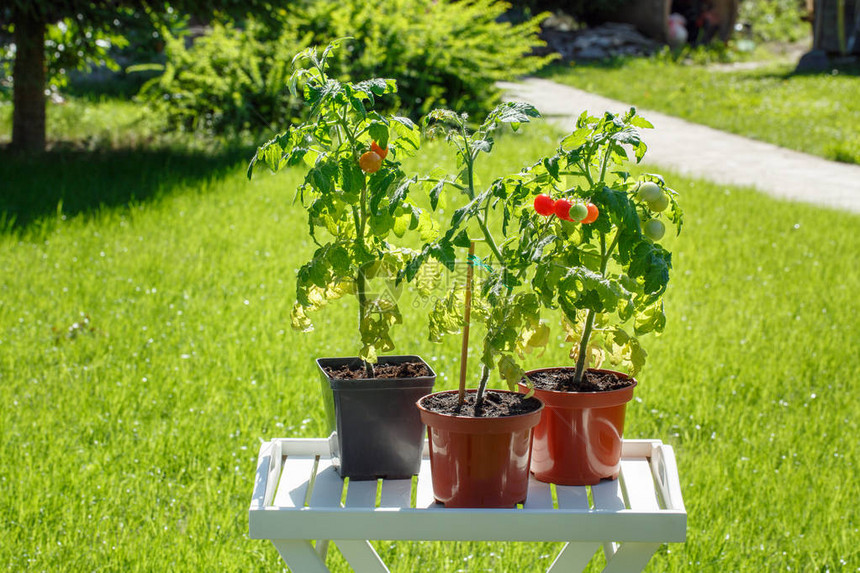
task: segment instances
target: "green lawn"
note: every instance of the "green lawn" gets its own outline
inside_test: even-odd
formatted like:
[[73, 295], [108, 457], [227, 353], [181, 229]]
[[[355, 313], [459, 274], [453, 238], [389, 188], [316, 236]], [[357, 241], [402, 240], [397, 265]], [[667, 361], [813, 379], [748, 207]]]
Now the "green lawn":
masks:
[[[311, 252], [302, 211], [291, 203], [298, 174], [244, 178], [244, 161], [234, 156], [127, 152], [57, 153], [36, 164], [0, 156], [3, 208], [17, 212], [17, 223], [0, 233], [0, 405], [0, 561], [8, 570], [205, 571], [281, 570], [272, 544], [247, 539], [247, 516], [260, 438], [321, 436], [323, 424], [313, 357], [355, 353], [358, 336], [348, 328], [355, 309], [341, 304], [318, 318], [317, 331], [306, 336], [289, 329], [295, 270]], [[682, 192], [687, 215], [684, 233], [673, 241], [675, 272], [667, 298], [668, 331], [643, 341], [650, 354], [626, 426], [627, 438], [659, 438], [675, 446], [689, 518], [687, 543], [662, 548], [649, 571], [853, 571], [860, 568], [856, 501], [860, 496], [856, 356], [860, 343], [859, 216], [770, 199], [754, 192], [665, 174], [671, 186]], [[389, 543], [375, 544], [395, 571], [536, 571], [552, 562], [559, 544]], [[438, 347], [426, 341], [426, 303], [407, 289], [402, 298], [407, 326], [395, 331], [399, 351], [424, 355], [440, 374], [439, 388], [453, 388], [458, 352], [456, 339]], [[551, 147], [555, 133], [526, 127], [524, 136], [500, 138], [498, 156], [484, 176], [524, 163]], [[544, 357], [531, 357], [528, 366], [565, 363], [567, 350], [560, 340]], [[430, 145], [418, 161], [424, 169], [442, 161], [443, 148]], [[337, 571], [346, 570], [337, 552], [329, 559]]]
[[647, 109], [658, 111], [723, 130], [834, 160], [860, 164], [860, 68], [820, 74], [793, 74], [796, 62], [767, 64], [760, 68], [727, 70], [703, 65], [681, 65], [660, 57], [623, 60], [600, 64], [578, 64], [573, 67], [552, 67], [545, 72], [550, 79]]
[[[48, 138], [52, 145], [80, 149], [123, 148], [146, 145], [157, 139], [162, 141], [168, 138], [159, 133], [159, 120], [143, 106], [134, 102], [115, 99], [103, 99], [96, 102], [78, 98], [70, 98], [61, 104], [48, 103], [46, 110], [46, 120], [48, 127]], [[0, 146], [11, 141], [12, 125], [12, 102], [0, 100]]]

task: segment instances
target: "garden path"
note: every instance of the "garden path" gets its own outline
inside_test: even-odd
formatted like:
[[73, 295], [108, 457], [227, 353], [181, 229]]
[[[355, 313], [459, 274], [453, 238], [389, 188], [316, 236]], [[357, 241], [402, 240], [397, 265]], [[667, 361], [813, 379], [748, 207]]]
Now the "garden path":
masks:
[[[687, 175], [700, 177], [719, 183], [754, 187], [772, 196], [860, 213], [860, 165], [843, 164], [721, 131], [656, 112], [640, 109], [639, 113], [656, 127], [647, 133], [648, 150], [644, 162], [671, 168]], [[586, 109], [593, 115], [605, 111], [619, 112], [628, 109], [631, 105], [542, 79], [529, 78], [517, 83], [502, 82], [499, 86], [506, 91], [505, 99], [529, 102], [536, 106], [544, 116], [567, 129], [572, 129], [578, 116]]]

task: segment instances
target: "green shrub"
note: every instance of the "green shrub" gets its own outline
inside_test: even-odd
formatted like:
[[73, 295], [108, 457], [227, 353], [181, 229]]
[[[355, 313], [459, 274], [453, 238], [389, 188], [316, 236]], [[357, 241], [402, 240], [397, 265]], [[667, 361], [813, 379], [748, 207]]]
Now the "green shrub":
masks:
[[170, 128], [218, 133], [254, 130], [277, 124], [282, 125], [301, 113], [299, 103], [289, 98], [285, 83], [292, 70], [289, 56], [312, 44], [325, 45], [338, 38], [351, 37], [332, 63], [331, 75], [346, 81], [356, 78], [379, 77], [396, 79], [400, 90], [390, 102], [399, 112], [417, 118], [434, 107], [443, 106], [461, 112], [482, 116], [498, 102], [499, 92], [494, 83], [530, 73], [544, 66], [552, 58], [529, 56], [533, 49], [544, 45], [538, 37], [540, 16], [515, 24], [497, 21], [510, 6], [496, 0], [391, 0], [382, 6], [362, 0], [310, 1], [292, 4], [276, 18], [264, 24], [250, 20], [241, 26], [215, 23], [212, 32], [186, 47], [184, 40], [165, 33], [167, 61], [163, 75], [145, 84], [140, 96], [166, 118]]
[[399, 87], [398, 100], [393, 103], [414, 118], [436, 107], [442, 107], [483, 116], [499, 102], [495, 82], [531, 73], [543, 67], [550, 59], [529, 56], [533, 49], [545, 45], [538, 37], [539, 23], [546, 15], [540, 15], [518, 24], [497, 21], [509, 8], [508, 4], [494, 0], [389, 0], [382, 11], [378, 4], [364, 0], [342, 0], [337, 2], [316, 1], [308, 5], [300, 16], [299, 30], [311, 35], [313, 44], [324, 45], [337, 38], [349, 36], [353, 39], [332, 63], [333, 72], [347, 79], [366, 77], [387, 77], [396, 79]]
[[188, 48], [184, 39], [163, 31], [167, 60], [163, 74], [146, 83], [141, 90], [140, 97], [164, 118], [168, 129], [217, 133], [234, 133], [259, 130], [284, 121], [299, 110], [300, 102], [292, 99], [285, 86], [292, 70], [290, 55], [303, 48], [290, 31], [273, 34], [272, 30], [253, 20], [248, 20], [241, 29], [231, 24], [214, 23], [210, 33], [199, 38]]

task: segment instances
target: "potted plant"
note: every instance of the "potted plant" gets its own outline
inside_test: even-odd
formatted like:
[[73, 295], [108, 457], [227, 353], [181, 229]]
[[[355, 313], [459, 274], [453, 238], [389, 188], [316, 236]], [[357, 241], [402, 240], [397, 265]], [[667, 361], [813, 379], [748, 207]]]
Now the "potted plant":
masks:
[[341, 82], [327, 75], [327, 59], [339, 41], [319, 52], [313, 47], [298, 53], [292, 61], [307, 64], [294, 72], [288, 83], [295, 98], [301, 83], [303, 100], [309, 109], [307, 118], [258, 148], [247, 173], [250, 179], [255, 164], [262, 163], [274, 171], [301, 165], [307, 169], [304, 180], [297, 190], [297, 197], [308, 212], [308, 233], [317, 247], [311, 259], [297, 271], [296, 301], [292, 311], [292, 327], [305, 332], [313, 329], [311, 314], [334, 300], [350, 294], [358, 300], [356, 319], [362, 345], [358, 357], [318, 359], [333, 462], [341, 476], [353, 479], [408, 478], [419, 471], [424, 428], [413, 405], [418, 398], [430, 392], [436, 377], [431, 368], [417, 356], [379, 356], [395, 347], [389, 330], [401, 320], [395, 279], [411, 257], [411, 251], [396, 246], [388, 239], [428, 227], [427, 217], [407, 198], [413, 179], [405, 176], [398, 159], [415, 151], [420, 145], [420, 129], [407, 118], [384, 115], [372, 109], [377, 98], [396, 92], [396, 83], [389, 79], [371, 79], [355, 83]]
[[[498, 240], [487, 216], [502, 186], [520, 179], [518, 174], [501, 178], [479, 194], [475, 187], [475, 164], [479, 155], [492, 151], [494, 132], [505, 123], [516, 126], [540, 115], [534, 108], [525, 104], [508, 103], [498, 106], [476, 130], [470, 133], [465, 116], [446, 110], [433, 111], [427, 118], [431, 128], [444, 132], [448, 141], [456, 150], [461, 170], [457, 176], [420, 179], [430, 190], [430, 204], [435, 210], [442, 189], [451, 188], [466, 195], [466, 204], [455, 211], [446, 232], [437, 240], [427, 245], [405, 270], [406, 279], [413, 279], [428, 258], [435, 258], [450, 270], [455, 270], [455, 248], [470, 248], [465, 284], [455, 283], [430, 312], [430, 338], [437, 341], [445, 334], [463, 333], [459, 391], [441, 392], [423, 397], [417, 404], [428, 430], [433, 488], [436, 499], [448, 507], [511, 507], [524, 501], [527, 494], [532, 427], [539, 421], [542, 405], [539, 400], [514, 392], [522, 372], [514, 357], [519, 346], [537, 343], [544, 328], [539, 317], [540, 305], [537, 297], [522, 280], [522, 276], [506, 267], [505, 243]], [[468, 334], [472, 315], [485, 326], [481, 359], [481, 376], [475, 390], [466, 391], [466, 362], [468, 355]], [[507, 380], [510, 391], [488, 390], [490, 375], [495, 369]], [[482, 283], [473, 289], [473, 272], [476, 264], [482, 269]], [[475, 256], [475, 242], [482, 244], [483, 258]]]
[[[532, 181], [507, 197], [506, 211], [519, 214], [519, 231], [514, 250], [520, 258], [509, 265], [531, 265], [530, 282], [543, 307], [561, 310], [574, 365], [528, 371], [520, 386], [522, 392], [533, 392], [546, 404], [542, 418], [535, 431], [531, 469], [538, 479], [564, 485], [587, 485], [618, 476], [626, 405], [637, 383], [634, 377], [647, 358], [637, 336], [664, 330], [663, 298], [672, 266], [670, 253], [661, 244], [668, 223], [680, 231], [683, 216], [674, 191], [666, 186], [662, 176], [646, 174], [634, 179], [625, 169], [630, 151], [638, 163], [647, 151], [638, 129], [653, 127], [632, 109], [622, 116], [608, 113], [601, 117], [580, 116], [574, 131], [563, 140], [555, 154], [538, 162], [529, 171]], [[627, 368], [627, 374], [599, 368], [604, 361]]]

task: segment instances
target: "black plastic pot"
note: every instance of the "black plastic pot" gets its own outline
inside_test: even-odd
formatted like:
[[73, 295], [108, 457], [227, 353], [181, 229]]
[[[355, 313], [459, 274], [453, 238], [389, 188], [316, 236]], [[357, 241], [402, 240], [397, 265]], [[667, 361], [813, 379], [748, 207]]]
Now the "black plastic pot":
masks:
[[354, 480], [385, 479], [406, 479], [419, 472], [424, 436], [424, 427], [415, 404], [421, 397], [432, 392], [436, 376], [434, 371], [417, 355], [379, 357], [379, 364], [397, 364], [416, 361], [426, 365], [431, 375], [412, 378], [359, 379], [351, 380], [331, 379], [324, 369], [361, 364], [359, 357], [316, 359], [321, 374], [321, 387], [327, 418], [332, 462], [340, 475]]

